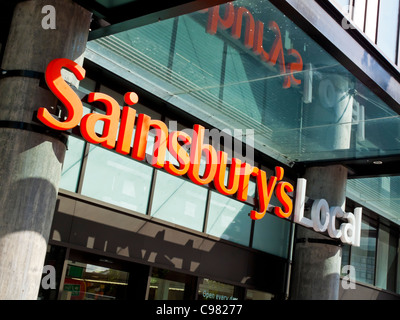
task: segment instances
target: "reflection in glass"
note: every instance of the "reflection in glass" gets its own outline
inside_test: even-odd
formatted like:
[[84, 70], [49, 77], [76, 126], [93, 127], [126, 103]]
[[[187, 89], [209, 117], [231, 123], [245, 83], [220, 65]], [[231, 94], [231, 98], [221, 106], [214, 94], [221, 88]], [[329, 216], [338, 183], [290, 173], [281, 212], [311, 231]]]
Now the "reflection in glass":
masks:
[[69, 261], [67, 267], [66, 275], [63, 289], [61, 293], [61, 300], [109, 300], [122, 299], [126, 298], [129, 274], [128, 272], [107, 268], [95, 265]]
[[400, 219], [400, 176], [391, 176], [389, 177], [377, 177], [369, 178], [349, 179], [347, 183], [346, 192], [346, 196], [352, 199], [361, 205], [373, 211], [399, 225]]
[[198, 293], [198, 300], [238, 300], [240, 293], [240, 288], [235, 286], [204, 278], [199, 280]]
[[151, 277], [150, 278], [149, 291], [148, 300], [192, 300], [194, 296], [195, 290], [195, 277], [176, 272], [158, 268], [153, 268]]
[[384, 225], [380, 225], [379, 231], [378, 246], [377, 255], [376, 286], [385, 289], [392, 291], [395, 291], [396, 263], [397, 248], [398, 238], [396, 234], [388, 227]]
[[229, 241], [248, 246], [250, 241], [251, 221], [249, 214], [253, 208], [250, 206], [243, 203], [219, 194], [212, 191], [207, 226], [207, 233]]
[[290, 222], [267, 213], [264, 218], [255, 222], [254, 234], [253, 239], [253, 248], [284, 258], [286, 258], [288, 254], [289, 241], [290, 237]]
[[148, 166], [95, 145], [91, 145], [89, 152], [82, 191], [82, 194], [97, 199], [141, 213], [146, 213], [153, 169]]
[[272, 300], [274, 297], [274, 295], [270, 293], [256, 290], [248, 289], [246, 292], [245, 300]]
[[[278, 10], [267, 0], [244, 1], [238, 0], [229, 5], [220, 5], [219, 14], [223, 16], [230, 6], [247, 8], [248, 12], [242, 22], [242, 34], [238, 37], [234, 34], [233, 24], [224, 30], [218, 27], [214, 34], [208, 30], [211, 9], [201, 11], [147, 25], [89, 42], [88, 48], [126, 67], [133, 75], [138, 73], [143, 80], [139, 84], [161, 97], [168, 97], [169, 101], [181, 109], [206, 121], [217, 129], [254, 129], [255, 148], [283, 162], [355, 158], [396, 154], [400, 149], [400, 142], [392, 132], [397, 132], [400, 122], [398, 115], [378, 98], [335, 59]], [[278, 27], [281, 35], [282, 53], [276, 63], [263, 61], [246, 40], [245, 33], [247, 25], [251, 19], [264, 24], [263, 45], [266, 52], [270, 52], [277, 37], [277, 28], [268, 28], [269, 22]], [[282, 70], [295, 60], [293, 49], [301, 55], [304, 69], [292, 75], [302, 83], [284, 87], [287, 76]]]
[[151, 277], [150, 282], [149, 300], [183, 300], [184, 298], [185, 283], [174, 281], [162, 279], [155, 277]]
[[189, 228], [199, 231], [202, 231], [203, 227], [207, 194], [207, 189], [196, 185], [189, 181], [171, 175], [162, 171], [158, 171], [157, 176], [151, 212], [151, 216], [161, 219]]

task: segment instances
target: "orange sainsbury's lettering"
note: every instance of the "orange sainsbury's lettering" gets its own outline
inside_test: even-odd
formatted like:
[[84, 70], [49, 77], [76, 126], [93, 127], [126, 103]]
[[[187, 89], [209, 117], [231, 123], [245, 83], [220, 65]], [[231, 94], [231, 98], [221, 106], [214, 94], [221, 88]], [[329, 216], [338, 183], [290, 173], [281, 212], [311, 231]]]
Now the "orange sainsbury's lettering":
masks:
[[214, 179], [214, 186], [221, 194], [226, 195], [233, 195], [238, 191], [240, 174], [241, 166], [241, 160], [233, 158], [231, 163], [227, 186], [225, 186], [225, 179], [227, 164], [228, 156], [226, 152], [219, 151], [218, 156], [218, 163], [216, 175]]
[[83, 105], [80, 99], [64, 80], [61, 75], [61, 69], [65, 68], [73, 72], [73, 73], [78, 80], [83, 80], [86, 72], [82, 67], [73, 61], [65, 58], [59, 58], [51, 61], [46, 68], [45, 77], [46, 82], [49, 88], [58, 99], [63, 103], [67, 110], [68, 116], [65, 121], [59, 121], [52, 116], [46, 108], [39, 108], [38, 111], [37, 118], [44, 124], [52, 129], [61, 130], [68, 130], [77, 126], [82, 118], [83, 110]]
[[276, 188], [276, 195], [280, 203], [283, 205], [284, 209], [277, 207], [274, 208], [274, 212], [278, 217], [283, 218], [287, 218], [291, 216], [293, 209], [293, 204], [291, 199], [288, 195], [287, 192], [289, 193], [294, 191], [293, 187], [290, 183], [286, 182], [279, 182]]
[[136, 159], [141, 161], [145, 159], [148, 136], [151, 126], [156, 132], [156, 136], [154, 145], [153, 156], [150, 164], [157, 168], [163, 168], [166, 154], [167, 147], [168, 131], [167, 125], [161, 121], [157, 120], [153, 120], [148, 116], [144, 114], [139, 114], [137, 121], [137, 123], [134, 144], [132, 152], [132, 157]]
[[258, 220], [262, 219], [265, 215], [267, 211], [274, 189], [276, 185], [277, 181], [281, 180], [283, 177], [282, 173], [283, 169], [277, 166], [276, 171], [276, 176], [270, 177], [267, 184], [267, 179], [266, 172], [257, 168], [253, 168], [253, 175], [256, 176], [258, 195], [259, 207], [259, 211], [251, 210], [250, 217], [254, 220]]
[[192, 140], [190, 136], [184, 132], [180, 131], [176, 131], [169, 134], [168, 143], [168, 149], [171, 155], [176, 158], [179, 164], [179, 168], [177, 168], [169, 161], [165, 161], [164, 169], [171, 174], [176, 176], [180, 176], [186, 174], [189, 169], [190, 159], [189, 155], [181, 145], [179, 144], [178, 139], [181, 139], [184, 145], [190, 144]]
[[[191, 148], [190, 153], [190, 163], [188, 173], [189, 178], [196, 184], [201, 185], [209, 184], [214, 178], [216, 173], [217, 167], [217, 154], [215, 150], [212, 146], [208, 144], [204, 144], [204, 133], [205, 129], [203, 126], [195, 124], [193, 128], [193, 135]], [[200, 173], [202, 153], [206, 156], [206, 166], [204, 174], [200, 178]]]
[[[275, 213], [279, 218], [289, 218], [293, 210], [293, 204], [289, 193], [293, 192], [293, 187], [290, 183], [282, 181], [284, 174], [284, 169], [280, 167], [275, 167], [275, 174], [268, 179], [265, 171], [251, 165], [236, 158], [231, 158], [231, 163], [228, 167], [228, 153], [221, 151], [217, 152], [212, 145], [204, 143], [205, 128], [197, 123], [193, 127], [192, 137], [183, 131], [168, 132], [168, 128], [164, 122], [152, 119], [148, 115], [140, 114], [136, 117], [136, 110], [130, 107], [138, 102], [138, 96], [132, 92], [125, 93], [124, 100], [127, 105], [122, 108], [122, 112], [116, 100], [106, 94], [93, 92], [88, 95], [87, 103], [102, 103], [105, 107], [106, 114], [90, 113], [82, 117], [83, 113], [83, 106], [81, 101], [77, 102], [78, 96], [59, 85], [63, 82], [59, 79], [49, 87], [67, 107], [70, 113], [66, 121], [60, 122], [54, 119], [55, 122], [42, 120], [46, 118], [42, 109], [40, 118], [43, 123], [53, 129], [62, 130], [71, 129], [80, 123], [75, 118], [81, 116], [80, 130], [83, 138], [90, 143], [100, 144], [106, 148], [113, 149], [120, 154], [129, 155], [140, 162], [146, 158], [146, 150], [150, 128], [155, 129], [156, 134], [152, 157], [149, 163], [156, 168], [162, 168], [169, 173], [176, 176], [186, 175], [194, 183], [200, 185], [213, 184], [216, 190], [224, 195], [231, 196], [242, 202], [247, 201], [250, 179], [255, 179], [257, 192], [257, 210], [252, 210], [249, 215], [254, 220], [262, 219], [267, 213], [273, 192], [282, 206], [273, 208]], [[46, 78], [52, 80], [63, 66], [71, 69], [76, 68], [76, 63], [64, 59], [57, 59], [56, 63], [50, 63], [46, 71]], [[173, 163], [165, 160], [167, 150], [178, 161]], [[100, 120], [103, 124], [102, 134], [95, 132], [95, 126]], [[200, 162], [205, 156], [206, 160], [204, 164]], [[85, 72], [82, 67], [81, 74], [82, 78]], [[190, 153], [186, 150], [190, 148]], [[133, 144], [131, 148], [132, 138]]]
[[[89, 142], [95, 144], [99, 143], [106, 148], [111, 149], [115, 147], [116, 140], [120, 115], [120, 109], [117, 101], [111, 97], [105, 94], [101, 93], [90, 93], [88, 97], [88, 103], [95, 102], [99, 102], [103, 103], [106, 107], [106, 115], [90, 113], [86, 115], [82, 118], [80, 130], [83, 137]], [[103, 121], [104, 128], [103, 129], [103, 133], [100, 138], [95, 131], [95, 126], [98, 121]]]
[[[119, 134], [116, 148], [116, 152], [123, 154], [129, 154], [131, 148], [131, 144], [134, 128], [136, 117], [136, 110], [127, 106], [123, 107], [120, 124]], [[138, 97], [136, 93], [132, 92], [127, 92], [124, 97], [124, 101], [129, 105], [135, 105], [138, 101]]]
[[236, 193], [236, 199], [240, 201], [246, 201], [248, 197], [248, 191], [250, 179], [250, 175], [251, 176], [253, 171], [253, 167], [249, 164], [244, 162], [241, 166], [239, 183], [237, 195]]

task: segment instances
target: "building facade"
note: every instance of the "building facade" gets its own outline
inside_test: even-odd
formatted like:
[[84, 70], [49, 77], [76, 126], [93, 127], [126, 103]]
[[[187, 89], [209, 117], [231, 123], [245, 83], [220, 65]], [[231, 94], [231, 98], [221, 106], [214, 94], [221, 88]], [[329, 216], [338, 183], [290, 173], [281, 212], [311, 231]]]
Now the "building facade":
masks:
[[[366, 16], [361, 29], [357, 2], [301, 0], [174, 1], [163, 4], [138, 1], [84, 0], [31, 1], [4, 4], [0, 89], [1, 138], [3, 142], [1, 180], [0, 298], [9, 299], [90, 300], [147, 300], [400, 299], [399, 159], [400, 153], [399, 126], [398, 7], [387, 8], [378, 2], [376, 18], [396, 11], [396, 23], [390, 27], [379, 24], [396, 35], [390, 42], [378, 36], [384, 33], [375, 24], [375, 39], [371, 41]], [[11, 272], [19, 281], [8, 282]]]

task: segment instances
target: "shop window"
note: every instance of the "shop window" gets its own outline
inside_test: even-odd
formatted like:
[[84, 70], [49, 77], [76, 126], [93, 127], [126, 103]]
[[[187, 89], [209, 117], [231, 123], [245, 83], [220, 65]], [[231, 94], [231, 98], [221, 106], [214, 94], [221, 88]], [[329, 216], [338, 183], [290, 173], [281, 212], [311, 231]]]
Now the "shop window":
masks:
[[188, 181], [158, 170], [157, 175], [151, 212], [152, 216], [189, 228], [200, 231], [202, 231], [203, 227], [205, 212], [205, 208], [207, 197], [207, 189], [196, 185]]
[[61, 296], [61, 300], [108, 300], [125, 299], [128, 292], [128, 283], [129, 273], [124, 271], [109, 268], [101, 266], [78, 262], [69, 261], [67, 266], [66, 275]]
[[62, 173], [60, 182], [59, 187], [73, 192], [77, 191], [78, 182], [85, 144], [83, 140], [70, 136], [68, 139], [68, 149], [66, 153], [63, 165]]
[[238, 300], [242, 298], [242, 294], [243, 288], [228, 284], [216, 281], [209, 279], [204, 278], [199, 280], [198, 295], [198, 300]]
[[245, 300], [270, 300], [274, 299], [274, 295], [270, 293], [256, 290], [248, 289], [246, 292]]
[[356, 280], [362, 282], [374, 285], [375, 263], [376, 244], [377, 230], [376, 225], [371, 221], [363, 219], [361, 229], [361, 236], [360, 247], [351, 247], [351, 256], [350, 261], [351, 265], [355, 267], [356, 273]]
[[251, 220], [249, 217], [249, 213], [253, 208], [250, 206], [225, 196], [212, 192], [207, 225], [207, 233], [229, 241], [249, 246], [251, 228]]
[[[62, 273], [62, 269], [64, 264], [66, 252], [66, 248], [57, 246], [48, 245], [47, 250], [46, 256], [43, 269], [47, 271], [43, 274], [38, 296], [38, 300], [56, 300], [58, 296], [59, 289]], [[51, 283], [55, 280], [55, 284]], [[48, 268], [50, 267], [55, 269]]]
[[397, 247], [398, 239], [396, 234], [388, 227], [382, 224], [379, 229], [378, 246], [377, 255], [376, 278], [376, 286], [385, 289], [392, 291], [395, 291], [396, 269], [396, 263]]
[[149, 286], [149, 293], [148, 300], [191, 300], [194, 298], [196, 278], [195, 277], [171, 271], [157, 268], [153, 268]]
[[106, 202], [144, 214], [146, 213], [151, 184], [152, 175], [153, 169], [150, 167], [126, 157], [121, 156], [115, 153], [95, 145], [90, 145], [82, 191], [82, 194]]
[[286, 258], [288, 254], [289, 241], [290, 237], [290, 222], [286, 221], [271, 214], [266, 214], [263, 219], [259, 220], [255, 222], [253, 241], [252, 247], [259, 250], [284, 258]]
[[344, 276], [348, 275], [348, 273], [344, 271], [346, 271], [347, 270], [342, 268], [345, 266], [350, 265], [350, 250], [351, 246], [347, 244], [344, 244], [342, 247], [342, 255], [341, 266], [342, 266], [341, 270], [341, 275]]
[[[59, 187], [73, 192], [77, 192], [78, 183], [80, 175], [82, 162], [83, 158], [84, 150], [86, 144], [83, 140], [76, 138], [72, 136], [69, 136], [68, 141], [68, 147], [65, 156], [63, 164], [62, 173], [60, 182]], [[84, 105], [84, 113], [85, 115], [90, 112], [90, 109]]]

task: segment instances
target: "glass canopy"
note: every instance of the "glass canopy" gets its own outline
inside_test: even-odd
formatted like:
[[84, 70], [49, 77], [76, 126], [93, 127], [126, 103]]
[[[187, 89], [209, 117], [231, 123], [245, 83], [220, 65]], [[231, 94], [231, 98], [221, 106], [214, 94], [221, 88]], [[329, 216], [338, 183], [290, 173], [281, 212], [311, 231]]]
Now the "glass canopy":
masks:
[[[400, 141], [398, 137], [400, 121], [399, 116], [367, 88], [336, 60], [305, 33], [266, 0], [242, 1], [238, 0], [230, 4], [166, 20], [91, 41], [88, 46], [89, 50], [112, 61], [122, 69], [129, 70], [132, 81], [173, 103], [176, 107], [195, 115], [220, 129], [254, 129], [254, 146], [264, 153], [287, 164], [307, 161], [366, 158], [392, 155], [400, 153]], [[277, 54], [274, 64], [257, 51], [255, 42], [262, 43], [263, 52], [272, 55]], [[296, 65], [301, 59], [303, 66], [296, 69]], [[262, 39], [257, 29], [263, 28]], [[241, 29], [232, 25], [242, 23]], [[226, 27], [220, 22], [226, 20]], [[248, 32], [249, 28], [257, 32]], [[216, 26], [211, 25], [217, 20]]]
[[[387, 157], [400, 154], [400, 117], [340, 63], [276, 8], [267, 0], [238, 0], [230, 3], [136, 28], [90, 41], [88, 45], [86, 56], [124, 78], [221, 130], [250, 129], [254, 131], [254, 140], [243, 137], [245, 143], [254, 143], [254, 147], [269, 156], [288, 165], [292, 165], [298, 162], [333, 161]], [[348, 196], [399, 224], [400, 200], [400, 177], [349, 180]], [[110, 1], [102, 0], [103, 6], [112, 5]]]

